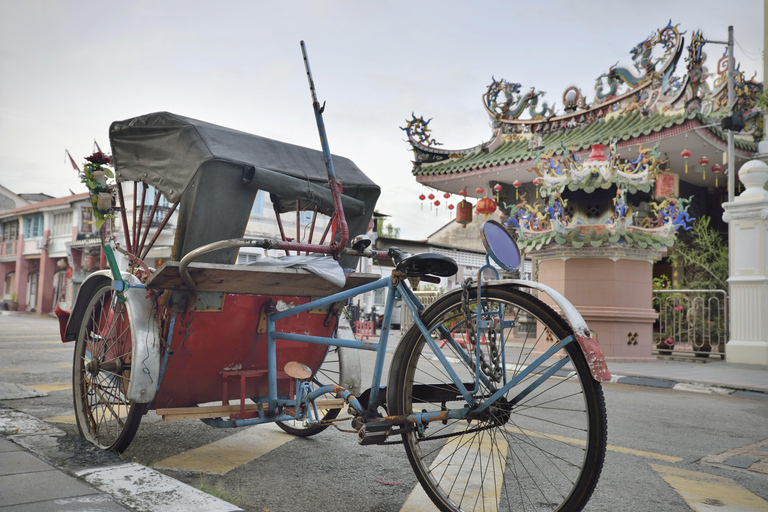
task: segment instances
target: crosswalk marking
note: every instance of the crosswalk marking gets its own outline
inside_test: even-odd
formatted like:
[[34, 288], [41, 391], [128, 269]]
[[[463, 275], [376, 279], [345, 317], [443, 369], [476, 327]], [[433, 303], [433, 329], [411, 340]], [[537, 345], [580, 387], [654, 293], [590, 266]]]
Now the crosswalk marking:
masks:
[[71, 383], [51, 383], [47, 384], [36, 384], [32, 386], [34, 389], [45, 392], [52, 392], [65, 390], [69, 390], [72, 388]]
[[[640, 457], [663, 461], [672, 463], [676, 463], [684, 460], [683, 458], [666, 455], [623, 447], [612, 445], [607, 445], [606, 450], [615, 452], [632, 455]], [[556, 435], [515, 428], [506, 428], [511, 433], [522, 433], [528, 436], [551, 439], [557, 441], [580, 446], [586, 446], [586, 441], [584, 440]]]
[[[438, 481], [450, 482], [453, 489], [462, 491], [461, 500], [463, 504], [481, 504], [480, 508], [489, 512], [497, 510], [503, 479], [506, 460], [498, 454], [506, 454], [508, 445], [504, 436], [481, 435], [478, 442], [467, 442], [464, 436], [455, 437], [446, 443], [430, 467], [430, 471]], [[432, 512], [438, 510], [421, 486], [417, 485], [411, 493], [402, 508], [400, 512]], [[496, 485], [490, 488], [489, 480], [495, 480]]]
[[154, 464], [155, 467], [169, 469], [183, 469], [218, 474], [224, 474], [270, 451], [295, 438], [295, 437], [284, 432], [276, 424], [265, 424], [253, 426], [227, 437], [204, 446], [169, 457]]
[[62, 415], [45, 418], [44, 421], [48, 422], [57, 423], [76, 424], [76, 419], [75, 414], [68, 414], [66, 415]]
[[685, 501], [696, 512], [717, 512], [727, 510], [731, 512], [749, 512], [768, 511], [768, 503], [735, 482], [728, 478], [651, 463], [650, 465]]

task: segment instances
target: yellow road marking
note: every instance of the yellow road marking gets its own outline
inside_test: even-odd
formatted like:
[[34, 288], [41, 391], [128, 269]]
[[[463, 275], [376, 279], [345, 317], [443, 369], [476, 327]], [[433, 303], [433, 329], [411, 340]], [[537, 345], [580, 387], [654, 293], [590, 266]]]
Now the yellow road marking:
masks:
[[[507, 452], [508, 445], [504, 436], [482, 435], [479, 442], [469, 442], [462, 436], [455, 437], [446, 443], [430, 467], [430, 471], [435, 479], [444, 482], [444, 489], [453, 489], [456, 495], [449, 496], [456, 502], [460, 502], [470, 508], [478, 508], [490, 512], [496, 511], [502, 486], [506, 460], [504, 456]], [[432, 512], [438, 510], [421, 486], [417, 484], [399, 512]], [[491, 487], [490, 482], [495, 480], [495, 484]]]
[[[627, 454], [650, 459], [663, 461], [672, 463], [676, 463], [684, 460], [683, 458], [671, 456], [623, 447], [612, 445], [607, 445], [607, 450], [619, 453]], [[512, 433], [522, 433], [526, 435], [531, 436], [550, 439], [570, 444], [581, 446], [586, 446], [586, 441], [580, 439], [572, 438], [551, 434], [547, 434], [528, 430], [524, 430], [512, 428], [507, 428]]]
[[745, 512], [768, 511], [768, 503], [730, 479], [714, 475], [654, 464], [649, 465], [681, 496], [692, 509], [698, 512], [712, 512], [728, 510], [730, 512]]
[[76, 424], [76, 419], [74, 414], [69, 414], [67, 415], [62, 415], [46, 418], [43, 420], [48, 422], [59, 423]]
[[52, 383], [48, 384], [39, 384], [30, 386], [37, 390], [45, 392], [51, 392], [71, 389], [71, 384], [65, 383]]
[[295, 438], [281, 430], [276, 424], [265, 424], [254, 426], [220, 440], [180, 454], [172, 456], [155, 463], [155, 467], [171, 469], [183, 469], [218, 474], [224, 474], [270, 451]]

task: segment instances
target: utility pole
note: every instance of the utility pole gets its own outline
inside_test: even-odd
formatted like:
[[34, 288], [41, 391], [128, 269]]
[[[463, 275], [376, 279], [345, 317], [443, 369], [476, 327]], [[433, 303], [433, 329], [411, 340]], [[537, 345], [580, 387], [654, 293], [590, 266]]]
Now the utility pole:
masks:
[[[734, 81], [734, 49], [733, 26], [728, 26], [728, 69], [727, 73], [728, 85], [728, 115], [733, 116], [733, 110], [735, 98]], [[728, 145], [728, 202], [734, 202], [735, 180], [736, 171], [735, 168], [735, 157], [734, 134], [732, 129], [728, 131], [727, 143]]]

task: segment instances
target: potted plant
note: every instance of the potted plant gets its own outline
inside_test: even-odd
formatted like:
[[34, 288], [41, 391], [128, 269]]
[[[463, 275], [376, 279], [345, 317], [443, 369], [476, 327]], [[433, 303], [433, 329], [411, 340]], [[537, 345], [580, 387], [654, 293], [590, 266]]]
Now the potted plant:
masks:
[[8, 304], [8, 310], [13, 311], [17, 311], [18, 308], [17, 295], [15, 292], [12, 292], [10, 302], [6, 303]]

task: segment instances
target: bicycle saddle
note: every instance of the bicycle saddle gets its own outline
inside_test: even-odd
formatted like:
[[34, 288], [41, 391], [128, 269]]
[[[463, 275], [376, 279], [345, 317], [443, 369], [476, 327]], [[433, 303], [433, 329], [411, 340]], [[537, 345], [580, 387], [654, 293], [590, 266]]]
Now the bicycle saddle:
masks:
[[458, 266], [452, 258], [444, 255], [432, 253], [426, 253], [411, 255], [402, 251], [396, 247], [389, 248], [388, 254], [393, 260], [396, 266], [396, 270], [402, 272], [408, 277], [416, 277], [423, 278], [427, 276], [432, 276], [447, 277], [455, 275], [458, 270]]

